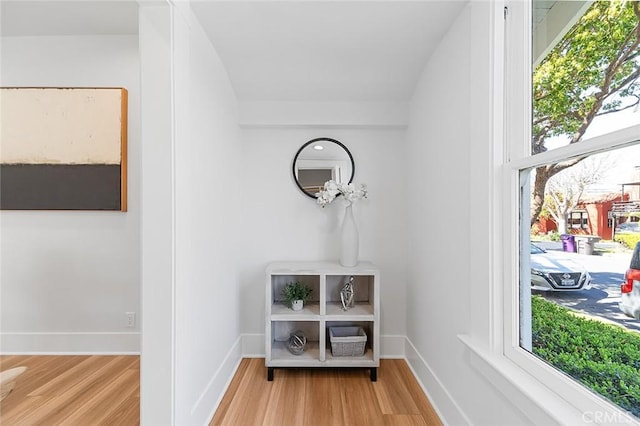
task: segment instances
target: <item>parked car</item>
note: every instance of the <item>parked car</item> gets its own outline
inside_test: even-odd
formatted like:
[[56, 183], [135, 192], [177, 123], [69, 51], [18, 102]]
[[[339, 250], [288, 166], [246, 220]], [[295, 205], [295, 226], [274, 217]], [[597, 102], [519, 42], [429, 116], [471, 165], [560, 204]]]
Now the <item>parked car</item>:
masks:
[[621, 287], [621, 301], [619, 304], [620, 310], [628, 316], [636, 319], [640, 319], [640, 242], [636, 244], [636, 245], [630, 261], [630, 266], [625, 275], [625, 280]]
[[623, 233], [640, 233], [640, 222], [627, 222], [620, 224], [615, 228], [615, 232], [616, 234]]
[[547, 251], [532, 243], [531, 244], [530, 258], [531, 272], [531, 289], [542, 291], [572, 291], [587, 290], [591, 288], [591, 276], [584, 267], [575, 259], [575, 255], [564, 252]]

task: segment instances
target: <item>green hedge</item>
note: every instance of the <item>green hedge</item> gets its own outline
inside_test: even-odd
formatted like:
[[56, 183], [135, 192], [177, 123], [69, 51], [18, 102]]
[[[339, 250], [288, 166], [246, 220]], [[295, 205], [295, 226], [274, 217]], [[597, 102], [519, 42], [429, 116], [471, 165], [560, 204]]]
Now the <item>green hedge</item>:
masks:
[[567, 309], [545, 300], [539, 296], [532, 296], [532, 332], [533, 353], [574, 378], [636, 416], [640, 417], [640, 334], [626, 331], [623, 328], [576, 316]]
[[640, 240], [640, 235], [638, 234], [617, 234], [614, 239], [614, 241], [619, 242], [631, 249], [634, 249], [636, 245]]

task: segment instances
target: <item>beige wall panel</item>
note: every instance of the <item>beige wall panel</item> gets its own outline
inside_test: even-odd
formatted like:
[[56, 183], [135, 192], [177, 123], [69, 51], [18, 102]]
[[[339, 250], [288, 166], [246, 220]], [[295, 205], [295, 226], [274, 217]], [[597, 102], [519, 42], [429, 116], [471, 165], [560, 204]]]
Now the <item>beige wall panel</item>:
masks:
[[0, 162], [7, 164], [120, 164], [121, 159], [122, 121], [122, 89], [70, 88], [3, 88], [0, 93]]

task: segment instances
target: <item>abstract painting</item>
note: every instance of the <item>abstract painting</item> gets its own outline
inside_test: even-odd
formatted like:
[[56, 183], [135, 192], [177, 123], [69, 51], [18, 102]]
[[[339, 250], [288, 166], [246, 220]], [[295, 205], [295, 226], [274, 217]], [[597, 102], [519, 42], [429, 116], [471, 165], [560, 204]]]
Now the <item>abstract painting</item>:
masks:
[[13, 88], [5, 87], [0, 89], [0, 210], [100, 210], [127, 211], [127, 90], [122, 88]]

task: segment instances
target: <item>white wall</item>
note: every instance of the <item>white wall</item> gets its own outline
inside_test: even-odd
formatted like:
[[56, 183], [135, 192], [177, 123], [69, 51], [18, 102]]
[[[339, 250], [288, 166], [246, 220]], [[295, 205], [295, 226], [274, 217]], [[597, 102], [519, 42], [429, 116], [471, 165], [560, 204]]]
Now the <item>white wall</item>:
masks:
[[[492, 7], [489, 2], [471, 2], [464, 10], [434, 53], [423, 73], [412, 102], [408, 138], [409, 177], [411, 194], [409, 201], [409, 269], [407, 291], [408, 358], [446, 421], [451, 424], [505, 425], [531, 424], [525, 415], [507, 401], [499, 388], [491, 384], [472, 365], [469, 352], [457, 336], [484, 329], [487, 317], [473, 317], [472, 313], [488, 311], [490, 285], [489, 280], [491, 263], [475, 259], [487, 259], [490, 227], [484, 209], [487, 204], [473, 203], [490, 196], [489, 163], [489, 151], [493, 142], [487, 129], [492, 117], [491, 79], [489, 55], [492, 51], [491, 28]], [[442, 226], [423, 226], [438, 222]], [[482, 220], [475, 219], [476, 209]]]
[[[354, 157], [355, 171], [354, 182], [368, 184], [369, 198], [354, 203], [354, 213], [360, 236], [360, 259], [374, 262], [381, 269], [381, 335], [404, 335], [406, 330], [404, 308], [406, 277], [406, 247], [407, 229], [405, 220], [407, 192], [405, 182], [405, 131], [401, 127], [376, 128], [369, 126], [348, 127], [316, 126], [311, 125], [299, 127], [247, 128], [242, 129], [242, 229], [240, 253], [240, 282], [243, 301], [239, 311], [243, 333], [255, 335], [262, 346], [248, 349], [249, 353], [264, 354], [264, 298], [265, 268], [269, 262], [281, 260], [337, 260], [339, 256], [339, 232], [345, 209], [339, 202], [333, 203], [323, 209], [299, 190], [292, 177], [292, 163], [297, 150], [309, 140], [320, 137], [337, 139], [348, 147]], [[299, 114], [285, 114], [276, 119], [280, 124]], [[337, 115], [325, 121], [343, 120], [344, 116]], [[358, 109], [367, 110], [367, 104], [361, 104]]]
[[7, 86], [99, 87], [104, 86], [126, 87], [129, 93], [128, 140], [128, 212], [18, 211], [4, 211], [0, 212], [1, 228], [1, 312], [2, 352], [124, 352], [139, 351], [139, 328], [126, 328], [125, 312], [137, 312], [140, 319], [139, 254], [140, 188], [140, 118], [138, 37], [134, 36], [58, 36], [54, 37], [2, 37], [1, 85]]
[[145, 425], [161, 425], [172, 424], [174, 420], [175, 382], [175, 303], [174, 172], [173, 74], [172, 57], [173, 48], [172, 33], [172, 10], [167, 3], [148, 3], [139, 5], [139, 26], [141, 77], [141, 110], [142, 150], [141, 199], [143, 208], [141, 212], [141, 281], [143, 314], [140, 383], [140, 424]]
[[200, 425], [206, 423], [240, 359], [240, 314], [241, 306], [238, 268], [240, 243], [248, 233], [240, 221], [242, 190], [240, 176], [245, 167], [241, 154], [236, 98], [223, 65], [199, 24], [186, 7], [176, 9], [174, 16], [175, 138], [175, 308], [175, 423], [182, 425]]

